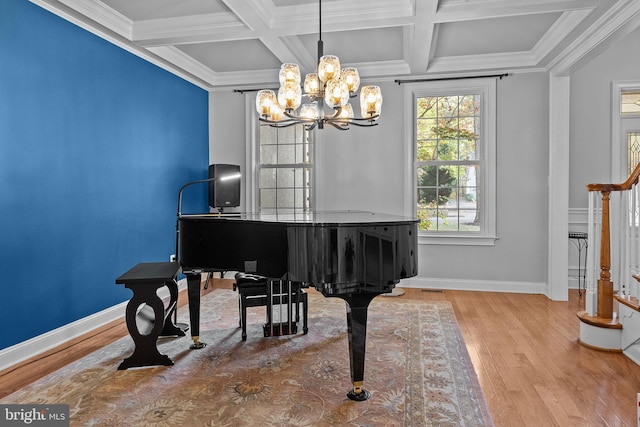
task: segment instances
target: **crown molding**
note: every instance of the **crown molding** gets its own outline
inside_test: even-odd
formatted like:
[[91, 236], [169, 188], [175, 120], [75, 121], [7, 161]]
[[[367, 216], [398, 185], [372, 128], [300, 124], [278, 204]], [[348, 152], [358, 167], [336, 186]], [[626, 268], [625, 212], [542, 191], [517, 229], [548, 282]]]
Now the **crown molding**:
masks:
[[539, 62], [556, 48], [558, 44], [558, 40], [562, 40], [568, 36], [572, 31], [592, 13], [594, 9], [582, 9], [563, 13], [559, 18], [536, 44], [531, 52], [536, 61]]
[[616, 39], [622, 37], [640, 26], [640, 3], [636, 0], [620, 0], [575, 40], [560, 54], [551, 62], [548, 68], [552, 74], [560, 76], [567, 75], [576, 69], [582, 61], [590, 59], [590, 54], [595, 53], [599, 47], [603, 47], [605, 42], [611, 43]]
[[181, 69], [207, 83], [202, 87], [208, 90], [213, 87], [213, 83], [216, 79], [217, 74], [200, 62], [195, 60], [176, 47], [170, 46], [162, 46], [158, 47], [152, 47], [147, 50], [162, 58], [169, 63], [178, 65], [177, 66]]
[[309, 70], [317, 68], [317, 57], [309, 53], [308, 51], [301, 41], [299, 37], [294, 36], [290, 37], [284, 37], [279, 40], [284, 46], [290, 55], [293, 55], [295, 60], [289, 61], [282, 61], [285, 62], [293, 62], [298, 64], [303, 69], [307, 69]]
[[[211, 86], [208, 82], [167, 61], [163, 58], [146, 49], [135, 44], [129, 39], [115, 31], [103, 25], [92, 20], [58, 0], [29, 0], [33, 3], [105, 40], [145, 60], [180, 77], [193, 84], [206, 90], [209, 90]], [[78, 0], [63, 0], [66, 2], [72, 3]], [[93, 1], [87, 4], [94, 4], [97, 2]]]
[[357, 68], [361, 78], [371, 78], [379, 76], [410, 75], [411, 71], [409, 64], [403, 60], [389, 60], [387, 61], [365, 62], [346, 64]]
[[[57, 2], [84, 16], [90, 20], [103, 26], [123, 37], [131, 40], [132, 28], [133, 22], [116, 11], [108, 7], [102, 2], [94, 0], [61, 0], [57, 1], [37, 0], [31, 0], [32, 2], [43, 6], [45, 3], [52, 6]], [[74, 23], [80, 25], [79, 21]]]
[[572, 10], [593, 9], [597, 8], [601, 2], [600, 0], [548, 0], [528, 1], [524, 4], [517, 4], [512, 0], [474, 0], [472, 3], [467, 0], [448, 0], [438, 7], [438, 12], [436, 16], [436, 22], [440, 23], [443, 22], [496, 18], [529, 14], [544, 13], [552, 13], [563, 12]]
[[472, 70], [484, 70], [527, 67], [533, 67], [537, 65], [534, 55], [529, 51], [523, 52], [501, 53], [496, 54], [476, 55], [466, 55], [460, 56], [435, 58], [430, 61], [428, 73], [456, 73], [459, 69]]
[[[467, 72], [512, 69], [544, 68], [556, 75], [567, 75], [615, 41], [640, 26], [640, 2], [636, 0], [618, 0], [575, 40], [562, 50], [558, 47], [558, 41], [564, 40], [602, 4], [602, 0], [530, 0], [524, 5], [513, 5], [510, 0], [478, 0], [471, 7], [466, 0], [446, 0], [427, 8], [415, 0], [404, 0], [392, 8], [387, 0], [370, 0], [364, 12], [353, 2], [333, 2], [322, 18], [328, 21], [322, 30], [327, 32], [358, 28], [374, 22], [373, 27], [404, 26], [403, 60], [372, 63], [350, 64], [358, 68], [362, 77], [405, 76], [412, 73], [437, 74], [458, 74], [462, 69]], [[276, 79], [278, 70], [257, 70], [222, 73], [213, 71], [173, 46], [180, 44], [226, 40], [259, 39], [282, 62], [298, 62], [305, 68], [312, 68], [316, 59], [306, 51], [296, 32], [302, 30], [301, 35], [317, 32], [317, 15], [309, 12], [309, 3], [278, 8], [268, 0], [224, 0], [229, 12], [133, 22], [98, 0], [29, 0], [35, 4], [124, 49], [206, 90], [221, 85], [263, 84]], [[555, 11], [565, 11], [530, 51], [434, 58], [429, 58], [429, 48], [416, 52], [416, 44], [437, 36], [435, 23], [455, 18], [461, 20]], [[546, 67], [542, 62], [549, 58]]]
[[229, 39], [242, 39], [255, 37], [254, 33], [243, 23], [235, 18], [231, 13], [213, 13], [208, 14], [138, 21], [133, 24], [132, 40], [145, 47], [172, 44], [182, 44], [196, 42], [210, 42]]

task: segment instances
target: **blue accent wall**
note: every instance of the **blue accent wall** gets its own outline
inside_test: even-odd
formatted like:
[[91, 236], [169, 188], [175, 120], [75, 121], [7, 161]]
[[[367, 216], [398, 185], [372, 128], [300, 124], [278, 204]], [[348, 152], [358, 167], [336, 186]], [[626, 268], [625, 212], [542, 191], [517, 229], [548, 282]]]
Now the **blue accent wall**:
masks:
[[[139, 262], [168, 261], [175, 248], [175, 220], [178, 188], [186, 182], [207, 177], [208, 153], [208, 92], [92, 34], [25, 0], [4, 1], [0, 2], [0, 270], [2, 274], [0, 281], [0, 349], [34, 337], [129, 299], [132, 292], [115, 283], [115, 278]], [[207, 208], [206, 189], [189, 202], [199, 210]]]

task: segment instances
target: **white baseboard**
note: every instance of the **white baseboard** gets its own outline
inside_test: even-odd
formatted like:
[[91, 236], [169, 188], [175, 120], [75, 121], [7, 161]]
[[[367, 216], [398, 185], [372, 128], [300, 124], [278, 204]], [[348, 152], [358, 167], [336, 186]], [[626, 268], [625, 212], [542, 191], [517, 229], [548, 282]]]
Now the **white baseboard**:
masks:
[[458, 279], [428, 278], [422, 277], [414, 277], [401, 280], [398, 286], [408, 288], [455, 290], [476, 291], [499, 292], [538, 294], [547, 294], [548, 288], [547, 283], [505, 281], [472, 280]]
[[[43, 334], [4, 349], [0, 350], [0, 371], [11, 367], [23, 361], [38, 355], [109, 323], [124, 318], [127, 301], [121, 303]], [[162, 288], [158, 293], [159, 297], [164, 299], [169, 297], [169, 293], [167, 288]], [[186, 289], [186, 279], [181, 279], [178, 283], [178, 290]]]
[[568, 211], [568, 222], [570, 231], [577, 231], [586, 232], [588, 223], [588, 208], [570, 208]]
[[635, 364], [640, 365], [640, 344], [636, 344], [627, 349], [623, 351], [623, 354], [635, 363]]
[[579, 286], [584, 291], [586, 284], [584, 279], [580, 279], [580, 282], [576, 276], [571, 276], [571, 274], [568, 278], [568, 288], [571, 289], [578, 289]]
[[124, 317], [125, 310], [127, 303], [126, 301], [117, 305], [48, 332], [6, 348], [0, 351], [0, 371], [8, 368], [23, 361], [38, 355], [113, 321]]

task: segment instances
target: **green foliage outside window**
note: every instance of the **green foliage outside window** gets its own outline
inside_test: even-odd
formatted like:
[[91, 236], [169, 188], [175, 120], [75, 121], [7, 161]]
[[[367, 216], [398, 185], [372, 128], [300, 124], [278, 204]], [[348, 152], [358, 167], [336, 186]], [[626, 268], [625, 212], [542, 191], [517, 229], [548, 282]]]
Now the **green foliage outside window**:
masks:
[[428, 230], [432, 229], [433, 225], [433, 218], [438, 217], [442, 221], [446, 221], [447, 210], [439, 209], [435, 202], [431, 202], [427, 204], [419, 204], [419, 208], [417, 211], [417, 218], [419, 219], [418, 230]]
[[[446, 224], [446, 204], [452, 199], [457, 203], [462, 200], [475, 202], [477, 188], [468, 186], [469, 173], [477, 159], [478, 141], [477, 126], [479, 118], [479, 97], [475, 95], [455, 96], [418, 97], [417, 102], [416, 139], [417, 137], [416, 158], [418, 165], [417, 187], [418, 216], [421, 221], [420, 230], [439, 229]], [[467, 188], [473, 188], [475, 192], [469, 193]]]

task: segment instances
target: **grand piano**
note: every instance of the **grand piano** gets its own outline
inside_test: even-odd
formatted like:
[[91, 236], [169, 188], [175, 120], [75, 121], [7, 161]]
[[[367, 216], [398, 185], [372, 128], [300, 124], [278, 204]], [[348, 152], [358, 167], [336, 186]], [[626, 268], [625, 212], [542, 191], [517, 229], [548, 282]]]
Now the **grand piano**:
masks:
[[177, 227], [178, 259], [188, 284], [188, 297], [193, 349], [205, 346], [199, 339], [201, 273], [212, 271], [237, 271], [258, 274], [270, 278], [303, 283], [314, 287], [326, 297], [338, 297], [346, 301], [350, 364], [353, 387], [347, 394], [350, 399], [360, 401], [367, 400], [371, 394], [363, 387], [368, 305], [377, 295], [391, 292], [400, 279], [417, 275], [417, 219], [366, 212], [303, 212], [290, 210], [222, 216], [218, 214], [179, 214]]

